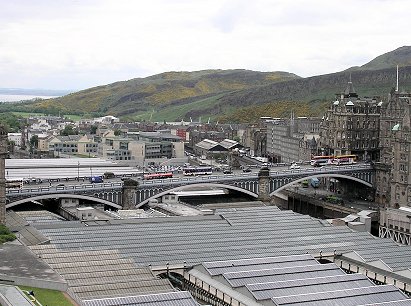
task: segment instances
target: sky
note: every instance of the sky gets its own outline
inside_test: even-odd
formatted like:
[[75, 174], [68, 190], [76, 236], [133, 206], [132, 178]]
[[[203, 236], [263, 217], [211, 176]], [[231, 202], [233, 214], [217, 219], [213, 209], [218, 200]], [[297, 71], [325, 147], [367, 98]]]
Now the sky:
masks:
[[30, 88], [78, 90], [125, 80], [152, 75], [168, 71], [194, 71], [208, 69], [246, 69], [258, 71], [286, 71], [305, 77], [330, 73], [365, 64], [377, 56], [405, 45], [411, 45], [409, 30], [411, 26], [411, 1], [405, 0], [77, 0], [0, 0], [0, 88]]

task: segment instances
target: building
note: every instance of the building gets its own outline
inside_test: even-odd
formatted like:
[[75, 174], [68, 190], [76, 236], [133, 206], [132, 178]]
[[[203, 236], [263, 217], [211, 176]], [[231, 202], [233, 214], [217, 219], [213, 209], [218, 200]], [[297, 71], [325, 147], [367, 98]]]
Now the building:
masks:
[[382, 102], [375, 98], [360, 98], [356, 92], [351, 81], [350, 81], [344, 92], [331, 105], [322, 119], [320, 131], [320, 155], [335, 155], [354, 154], [358, 156], [360, 160], [378, 160], [379, 156], [379, 132], [380, 126], [379, 121]]
[[98, 150], [98, 155], [99, 157], [111, 160], [116, 160], [125, 161], [132, 160], [132, 153], [129, 147], [130, 140], [132, 139], [112, 135], [111, 133], [107, 133], [102, 139], [101, 143], [99, 143]]
[[250, 155], [261, 156], [267, 156], [267, 128], [264, 120], [262, 120], [256, 124], [251, 124], [246, 127], [242, 135], [241, 142], [244, 147], [249, 148]]
[[347, 274], [334, 263], [320, 263], [311, 254], [257, 258], [204, 262], [184, 272], [184, 280], [187, 287], [192, 294], [213, 305], [257, 306], [302, 305], [308, 306], [343, 305], [376, 305], [376, 301], [381, 302], [404, 301], [408, 305], [408, 297], [395, 286], [379, 286], [372, 282], [367, 276], [360, 274]]
[[49, 151], [53, 151], [54, 152], [54, 156], [60, 156], [60, 154], [64, 154], [73, 155], [78, 153], [78, 142], [82, 136], [78, 135], [69, 135], [67, 136], [56, 136], [49, 140]]
[[240, 140], [244, 132], [244, 128], [240, 125], [232, 124], [213, 124], [202, 124], [192, 125], [187, 128], [186, 132], [189, 133], [189, 141], [187, 145], [189, 148], [194, 149], [195, 145], [203, 140], [207, 139], [212, 140], [216, 142], [220, 142], [226, 139], [236, 139]]
[[376, 173], [376, 202], [382, 207], [392, 207], [397, 208], [401, 206], [411, 206], [411, 171], [410, 167], [411, 155], [411, 135], [410, 131], [411, 125], [411, 103], [411, 94], [406, 92], [400, 92], [397, 90], [389, 95], [388, 102], [381, 105], [380, 134], [380, 159], [375, 163]]
[[401, 207], [398, 209], [392, 208], [388, 208], [380, 210], [380, 216], [379, 237], [384, 238], [390, 238], [395, 241], [399, 243], [407, 245], [411, 245], [411, 208], [407, 207]]
[[321, 121], [317, 118], [298, 117], [296, 118], [292, 115], [290, 119], [266, 119], [267, 143], [267, 154], [273, 162], [277, 163], [282, 162], [305, 161], [310, 160], [311, 156], [317, 154], [317, 142], [319, 138], [319, 127]]
[[15, 147], [21, 147], [22, 141], [21, 142], [22, 137], [22, 133], [8, 133], [7, 137], [9, 142], [13, 142]]
[[228, 153], [228, 149], [223, 146], [217, 142], [209, 139], [205, 139], [199, 142], [200, 143], [195, 144], [194, 149], [195, 154], [199, 156], [203, 156], [205, 157], [209, 155], [210, 154], [224, 154]]
[[180, 137], [166, 132], [130, 132], [125, 135], [127, 136], [115, 136], [111, 130], [102, 135], [101, 142], [98, 147], [98, 156], [112, 160], [129, 161], [138, 161], [142, 163], [148, 159], [180, 158], [184, 157], [184, 143]]
[[94, 141], [93, 137], [90, 135], [83, 135], [78, 141], [77, 147], [78, 151], [78, 154], [83, 156], [94, 157], [97, 155], [98, 147], [98, 143]]

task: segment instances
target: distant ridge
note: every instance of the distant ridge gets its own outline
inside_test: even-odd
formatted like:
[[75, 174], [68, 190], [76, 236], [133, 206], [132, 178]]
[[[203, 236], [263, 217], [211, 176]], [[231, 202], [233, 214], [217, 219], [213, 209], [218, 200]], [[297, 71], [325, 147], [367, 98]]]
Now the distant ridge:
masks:
[[394, 50], [381, 55], [377, 57], [371, 61], [359, 67], [352, 67], [351, 69], [371, 70], [388, 69], [392, 68], [397, 66], [395, 65], [404, 66], [411, 66], [411, 46], [404, 46], [398, 48]]
[[345, 88], [350, 76], [359, 96], [377, 96], [383, 100], [396, 84], [396, 65], [400, 65], [400, 89], [411, 90], [411, 46], [404, 46], [379, 56], [360, 67], [353, 67], [341, 72], [304, 78], [288, 72], [260, 72], [240, 69], [234, 70], [208, 70], [189, 72], [166, 72], [145, 78], [139, 78], [96, 87], [69, 94], [63, 97], [16, 106], [14, 107], [32, 111], [71, 113], [90, 116], [111, 114], [132, 121], [150, 120], [157, 121], [178, 121], [201, 117], [222, 122], [249, 122], [257, 119], [261, 116], [288, 116], [292, 108], [297, 116], [320, 115], [335, 98], [335, 94], [340, 94]]
[[60, 90], [40, 89], [35, 89], [15, 88], [0, 88], [0, 94], [15, 95], [26, 95], [53, 96], [61, 96], [66, 95], [74, 91], [70, 90]]

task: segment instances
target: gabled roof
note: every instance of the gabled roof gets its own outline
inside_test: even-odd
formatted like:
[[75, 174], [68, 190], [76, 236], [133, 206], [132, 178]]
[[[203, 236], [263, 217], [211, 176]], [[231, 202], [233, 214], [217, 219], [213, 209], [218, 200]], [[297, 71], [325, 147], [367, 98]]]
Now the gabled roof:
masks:
[[227, 149], [231, 149], [236, 148], [240, 146], [242, 146], [236, 141], [228, 139], [225, 139], [219, 143], [222, 146]]
[[205, 139], [195, 145], [198, 147], [204, 149], [209, 150], [219, 145], [220, 144], [212, 140], [208, 139]]

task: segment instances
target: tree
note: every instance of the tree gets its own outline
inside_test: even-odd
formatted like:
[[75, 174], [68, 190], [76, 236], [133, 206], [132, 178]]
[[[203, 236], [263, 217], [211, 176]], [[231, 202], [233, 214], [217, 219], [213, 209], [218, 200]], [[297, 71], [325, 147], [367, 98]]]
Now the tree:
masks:
[[29, 143], [30, 147], [30, 152], [33, 153], [35, 148], [36, 150], [38, 147], [38, 135], [33, 135], [30, 139]]
[[121, 130], [117, 129], [115, 130], [114, 131], [114, 135], [117, 136], [121, 135]]
[[97, 132], [97, 130], [98, 126], [94, 125], [93, 124], [90, 128], [90, 134], [91, 134], [95, 135]]
[[61, 136], [76, 135], [78, 134], [78, 131], [73, 128], [74, 127], [70, 125], [66, 125], [64, 129], [61, 132], [60, 130], [60, 134]]
[[11, 132], [17, 132], [20, 130], [20, 126], [21, 122], [19, 121], [23, 118], [17, 116], [12, 113], [0, 113], [0, 122], [1, 122], [6, 126], [10, 133]]

